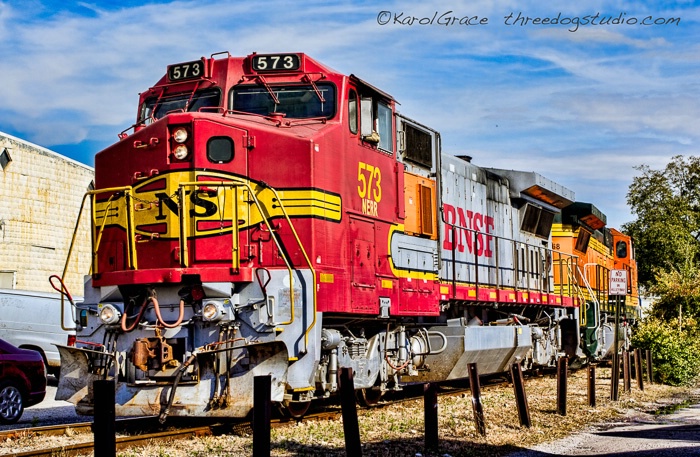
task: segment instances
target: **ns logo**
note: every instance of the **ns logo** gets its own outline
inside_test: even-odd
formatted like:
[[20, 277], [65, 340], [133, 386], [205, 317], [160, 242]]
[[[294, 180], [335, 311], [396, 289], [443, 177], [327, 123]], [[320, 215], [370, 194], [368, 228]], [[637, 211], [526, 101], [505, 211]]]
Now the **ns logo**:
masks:
[[[210, 200], [217, 196], [218, 192], [213, 190], [195, 190], [193, 191], [185, 191], [185, 195], [188, 199], [191, 205], [189, 213], [189, 217], [208, 217], [218, 213], [219, 210], [216, 202]], [[168, 217], [164, 212], [164, 207], [175, 215], [179, 216], [179, 204], [173, 197], [164, 192], [155, 193], [158, 203], [159, 214], [155, 216], [155, 220], [166, 220]]]

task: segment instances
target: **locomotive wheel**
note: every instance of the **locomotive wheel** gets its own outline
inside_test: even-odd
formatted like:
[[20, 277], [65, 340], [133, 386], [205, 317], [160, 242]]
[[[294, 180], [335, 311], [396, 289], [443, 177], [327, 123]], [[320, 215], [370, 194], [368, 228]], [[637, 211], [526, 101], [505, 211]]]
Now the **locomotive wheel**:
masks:
[[296, 419], [300, 419], [306, 414], [310, 407], [312, 401], [285, 401], [284, 406], [287, 412], [292, 418]]
[[361, 401], [364, 405], [369, 407], [376, 406], [379, 402], [383, 395], [383, 392], [378, 388], [366, 388], [361, 390], [359, 396]]

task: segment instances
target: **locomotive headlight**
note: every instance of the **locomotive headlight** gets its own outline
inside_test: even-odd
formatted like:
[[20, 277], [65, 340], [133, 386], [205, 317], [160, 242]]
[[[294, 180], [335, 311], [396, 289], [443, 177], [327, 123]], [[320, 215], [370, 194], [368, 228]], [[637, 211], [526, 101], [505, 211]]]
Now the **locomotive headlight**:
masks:
[[102, 322], [107, 325], [112, 325], [117, 323], [120, 321], [121, 315], [120, 311], [114, 306], [110, 304], [102, 304], [99, 313], [99, 317]]
[[211, 322], [217, 322], [223, 318], [225, 311], [223, 304], [221, 302], [213, 301], [209, 301], [204, 304], [202, 311], [202, 317], [204, 321]]
[[186, 146], [182, 144], [174, 148], [173, 153], [174, 156], [179, 160], [184, 160], [187, 156], [189, 151], [188, 150], [187, 146]]
[[175, 142], [180, 144], [184, 143], [187, 139], [188, 137], [188, 133], [186, 129], [182, 127], [179, 128], [178, 128], [172, 133], [172, 137]]

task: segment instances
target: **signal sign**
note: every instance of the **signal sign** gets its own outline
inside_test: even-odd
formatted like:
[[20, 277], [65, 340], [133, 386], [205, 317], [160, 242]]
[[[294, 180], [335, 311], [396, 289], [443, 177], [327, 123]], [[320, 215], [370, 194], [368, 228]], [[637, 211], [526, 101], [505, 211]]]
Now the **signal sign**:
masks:
[[609, 295], [627, 295], [628, 286], [627, 283], [627, 270], [610, 270], [609, 287]]

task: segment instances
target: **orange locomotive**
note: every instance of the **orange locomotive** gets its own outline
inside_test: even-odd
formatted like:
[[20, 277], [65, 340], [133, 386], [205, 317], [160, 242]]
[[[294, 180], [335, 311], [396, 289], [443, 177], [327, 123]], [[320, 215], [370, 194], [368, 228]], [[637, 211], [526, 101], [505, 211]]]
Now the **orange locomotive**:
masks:
[[588, 203], [577, 202], [566, 207], [556, 216], [552, 237], [553, 249], [567, 254], [566, 258], [574, 260], [573, 268], [567, 269], [573, 274], [569, 277], [562, 276], [558, 280], [562, 288], [579, 287], [583, 298], [580, 318], [582, 333], [581, 347], [588, 358], [596, 360], [604, 358], [610, 354], [614, 339], [615, 310], [617, 297], [610, 295], [609, 285], [611, 270], [620, 270], [625, 272], [627, 287], [625, 296], [620, 298], [621, 312], [621, 341], [625, 346], [629, 346], [630, 327], [640, 316], [641, 312], [637, 280], [637, 269], [630, 237], [613, 228], [606, 227], [607, 218], [598, 208]]
[[583, 359], [579, 307], [585, 299], [579, 289], [557, 285], [556, 263], [568, 278], [576, 258], [551, 248], [551, 229], [555, 216], [575, 200], [572, 191], [536, 173], [481, 168], [467, 158], [441, 154], [440, 133], [398, 113], [394, 98], [355, 76], [339, 73], [303, 54], [255, 54], [233, 58], [227, 53], [169, 66], [166, 75], [140, 96], [137, 124], [95, 158], [95, 191], [91, 191], [94, 259], [83, 302], [77, 306], [78, 347], [61, 347], [62, 369], [57, 398], [73, 401], [79, 413], [91, 414], [93, 406], [91, 383], [93, 379], [115, 379], [118, 415], [246, 416], [253, 406], [253, 377], [272, 375], [272, 399], [286, 406], [293, 415], [302, 414], [311, 400], [333, 395], [339, 367], [353, 368], [355, 385], [369, 404], [378, 400], [383, 393], [411, 382], [437, 381], [465, 377], [467, 363], [477, 362], [481, 373], [502, 372], [517, 360], [526, 365], [552, 366], [560, 355]]

